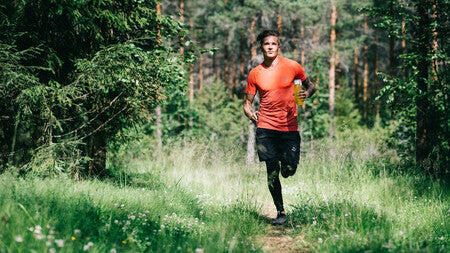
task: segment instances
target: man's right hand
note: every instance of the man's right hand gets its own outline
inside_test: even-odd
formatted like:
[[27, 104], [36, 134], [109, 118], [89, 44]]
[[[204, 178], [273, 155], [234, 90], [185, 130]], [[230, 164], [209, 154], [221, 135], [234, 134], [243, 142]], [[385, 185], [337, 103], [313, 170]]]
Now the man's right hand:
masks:
[[253, 112], [250, 118], [255, 125], [259, 124], [258, 123], [259, 117], [259, 111], [255, 111], [257, 112]]
[[243, 108], [246, 116], [256, 125], [258, 124], [259, 116], [259, 111], [253, 111], [253, 107], [252, 105], [254, 98], [255, 95], [247, 94], [247, 92], [244, 96], [244, 99]]

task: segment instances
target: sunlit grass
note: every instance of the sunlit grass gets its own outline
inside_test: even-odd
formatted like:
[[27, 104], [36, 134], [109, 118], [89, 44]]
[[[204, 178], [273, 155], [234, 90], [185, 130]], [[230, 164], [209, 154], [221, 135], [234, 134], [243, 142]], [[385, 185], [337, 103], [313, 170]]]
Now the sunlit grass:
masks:
[[[270, 228], [266, 215], [276, 213], [267, 187], [265, 165], [258, 162], [250, 166], [245, 165], [245, 150], [241, 147], [224, 148], [216, 142], [178, 140], [158, 151], [144, 149], [149, 143], [139, 143], [122, 148], [109, 162], [116, 178], [108, 181], [75, 181], [68, 179], [54, 179], [20, 178], [7, 174], [0, 175], [0, 252], [35, 250], [41, 252], [52, 251], [77, 252], [85, 250], [107, 252], [161, 251], [166, 252], [235, 252], [260, 251]], [[303, 238], [295, 241], [296, 249], [324, 252], [365, 252], [413, 251], [445, 252], [448, 248], [450, 233], [450, 198], [444, 181], [432, 180], [418, 173], [400, 173], [389, 161], [396, 160], [380, 141], [382, 133], [359, 130], [340, 132], [334, 140], [323, 140], [312, 143], [303, 143], [301, 162], [296, 175], [282, 180], [284, 200], [288, 215], [285, 233], [292, 238]]]

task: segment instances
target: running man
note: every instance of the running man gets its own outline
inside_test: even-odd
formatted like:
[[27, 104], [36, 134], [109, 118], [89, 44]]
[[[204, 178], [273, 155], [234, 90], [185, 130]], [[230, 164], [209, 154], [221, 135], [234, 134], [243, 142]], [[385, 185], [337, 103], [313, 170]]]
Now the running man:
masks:
[[[300, 156], [300, 139], [297, 116], [297, 108], [294, 96], [294, 79], [302, 79], [303, 89], [299, 91], [299, 97], [303, 100], [313, 95], [315, 91], [315, 86], [307, 77], [301, 65], [295, 61], [280, 56], [280, 41], [278, 32], [274, 30], [265, 30], [258, 35], [257, 39], [265, 60], [259, 65], [251, 70], [248, 77], [243, 106], [246, 116], [257, 125], [256, 136], [258, 156], [260, 161], [265, 161], [267, 170], [268, 186], [277, 211], [277, 218], [273, 221], [273, 225], [283, 225], [286, 221], [286, 215], [283, 204], [282, 189], [279, 177], [279, 172], [285, 178], [295, 174]], [[259, 91], [260, 101], [260, 111], [254, 111], [252, 105], [255, 95]]]

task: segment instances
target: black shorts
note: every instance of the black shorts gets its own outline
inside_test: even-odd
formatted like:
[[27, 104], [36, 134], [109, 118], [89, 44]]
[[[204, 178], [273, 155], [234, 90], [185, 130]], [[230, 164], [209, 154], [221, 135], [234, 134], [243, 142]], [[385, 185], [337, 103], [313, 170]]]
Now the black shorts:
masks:
[[261, 128], [257, 128], [256, 133], [256, 138], [258, 155], [260, 161], [266, 161], [273, 158], [278, 158], [281, 163], [295, 167], [298, 165], [300, 156], [300, 145], [301, 139], [298, 131], [280, 131], [268, 129]]

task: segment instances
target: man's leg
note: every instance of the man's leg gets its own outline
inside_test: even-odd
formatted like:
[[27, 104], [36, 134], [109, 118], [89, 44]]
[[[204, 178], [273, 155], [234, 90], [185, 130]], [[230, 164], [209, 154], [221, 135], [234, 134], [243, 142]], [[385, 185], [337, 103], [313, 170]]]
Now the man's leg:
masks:
[[272, 196], [275, 205], [277, 210], [277, 217], [273, 220], [272, 225], [283, 225], [286, 221], [286, 216], [283, 205], [282, 190], [280, 180], [279, 181], [280, 164], [277, 158], [273, 158], [266, 161], [268, 181], [269, 190]]
[[291, 132], [287, 132], [283, 134], [280, 142], [281, 158], [280, 156], [281, 166], [281, 173], [284, 178], [294, 175], [297, 169], [300, 157], [300, 144], [301, 140], [298, 132], [293, 131]]
[[284, 211], [282, 194], [282, 190], [280, 181], [279, 176], [280, 166], [279, 162], [277, 158], [273, 158], [266, 161], [267, 172], [268, 180], [268, 184], [269, 190], [272, 196], [274, 203], [276, 207], [277, 211]]

